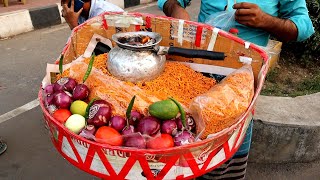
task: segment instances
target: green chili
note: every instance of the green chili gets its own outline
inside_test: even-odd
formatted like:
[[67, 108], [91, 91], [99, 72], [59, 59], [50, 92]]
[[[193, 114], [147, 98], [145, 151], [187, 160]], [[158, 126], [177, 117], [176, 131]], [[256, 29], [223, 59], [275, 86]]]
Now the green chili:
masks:
[[91, 72], [93, 64], [95, 58], [95, 54], [93, 52], [93, 56], [92, 54], [90, 61], [88, 65], [88, 68], [83, 78], [83, 83], [85, 83], [85, 82], [89, 76]]
[[178, 106], [180, 112], [181, 120], [182, 123], [185, 128], [187, 128], [186, 125], [186, 114], [183, 108], [179, 102], [173, 98], [169, 98]]
[[63, 62], [64, 54], [61, 54], [59, 62], [59, 70], [61, 76], [63, 72]]
[[136, 96], [134, 95], [129, 104], [126, 112], [127, 124], [128, 127], [129, 125], [129, 120], [131, 116], [131, 112], [133, 107]]

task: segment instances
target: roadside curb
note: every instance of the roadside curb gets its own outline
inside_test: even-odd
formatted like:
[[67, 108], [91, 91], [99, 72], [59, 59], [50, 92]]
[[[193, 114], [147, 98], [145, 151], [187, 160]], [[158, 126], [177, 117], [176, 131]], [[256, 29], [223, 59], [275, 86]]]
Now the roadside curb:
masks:
[[256, 107], [256, 112], [254, 119], [252, 142], [249, 159], [250, 162], [261, 163], [284, 163], [311, 162], [320, 159], [320, 93], [317, 93], [309, 95], [301, 96], [293, 98], [287, 97], [259, 96]]
[[[61, 24], [65, 22], [64, 18], [61, 18], [61, 7], [60, 3], [47, 6], [21, 10], [5, 13], [0, 14], [0, 39], [5, 39], [12, 36], [38, 29], [49, 27], [55, 25]], [[111, 0], [110, 2], [122, 8], [127, 8], [139, 5], [150, 3], [156, 1], [154, 0]]]

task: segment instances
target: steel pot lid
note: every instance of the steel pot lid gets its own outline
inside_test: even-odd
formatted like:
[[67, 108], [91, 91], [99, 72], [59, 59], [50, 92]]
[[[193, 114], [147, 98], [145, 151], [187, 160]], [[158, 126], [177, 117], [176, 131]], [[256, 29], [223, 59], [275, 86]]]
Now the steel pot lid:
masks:
[[[151, 32], [140, 31], [138, 32], [131, 32], [117, 33], [112, 35], [112, 40], [115, 41], [118, 46], [124, 48], [133, 50], [152, 49], [159, 44], [162, 39], [161, 35], [159, 33]], [[150, 42], [145, 43], [141, 45], [133, 45], [127, 43], [131, 40], [134, 42], [137, 42], [137, 38], [138, 39], [145, 36], [149, 36], [151, 38]]]

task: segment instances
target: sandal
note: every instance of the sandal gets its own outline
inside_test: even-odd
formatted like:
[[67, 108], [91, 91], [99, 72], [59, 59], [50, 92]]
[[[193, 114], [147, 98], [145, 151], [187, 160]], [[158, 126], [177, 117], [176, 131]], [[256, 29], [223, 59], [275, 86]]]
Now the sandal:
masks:
[[7, 148], [7, 144], [3, 143], [5, 142], [0, 141], [0, 155], [5, 152]]

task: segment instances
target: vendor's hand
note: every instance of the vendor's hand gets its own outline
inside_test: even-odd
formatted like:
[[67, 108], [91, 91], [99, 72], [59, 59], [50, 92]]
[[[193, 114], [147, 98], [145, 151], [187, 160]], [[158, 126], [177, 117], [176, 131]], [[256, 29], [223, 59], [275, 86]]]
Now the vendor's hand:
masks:
[[62, 17], [64, 17], [70, 28], [71, 29], [72, 29], [78, 25], [78, 20], [81, 13], [83, 9], [82, 7], [78, 12], [74, 12], [74, 0], [71, 0], [71, 5], [69, 9], [68, 5], [68, 1], [64, 1], [62, 5]]
[[242, 3], [240, 3], [234, 4], [233, 9], [235, 9], [236, 10], [235, 15], [235, 19], [238, 23], [251, 27], [257, 28], [261, 28], [267, 23], [265, 22], [267, 14], [262, 11], [259, 7], [258, 5], [250, 3], [244, 2]]

